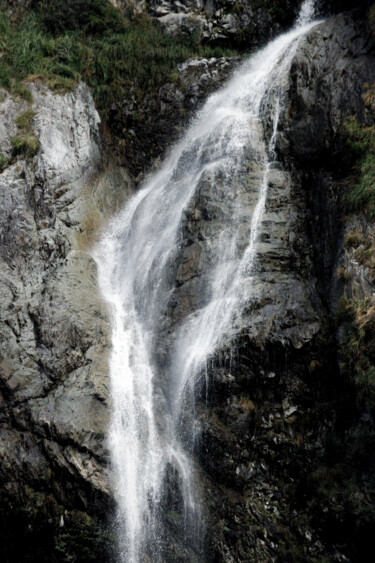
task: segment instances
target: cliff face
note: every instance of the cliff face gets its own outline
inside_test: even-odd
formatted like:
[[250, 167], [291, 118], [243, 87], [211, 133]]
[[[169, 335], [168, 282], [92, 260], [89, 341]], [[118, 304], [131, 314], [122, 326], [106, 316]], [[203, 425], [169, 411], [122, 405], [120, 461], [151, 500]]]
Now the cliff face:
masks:
[[[372, 227], [361, 217], [343, 218], [347, 211], [344, 194], [353, 179], [348, 180], [349, 169], [344, 161], [349, 157], [342, 135], [342, 125], [346, 117], [353, 114], [364, 120], [366, 113], [362, 96], [368, 82], [374, 81], [374, 43], [362, 18], [347, 13], [328, 20], [310, 33], [300, 46], [293, 62], [286, 105], [281, 117], [277, 149], [282, 165], [272, 172], [266, 214], [262, 222], [255, 281], [257, 291], [230, 346], [238, 351], [235, 360], [224, 348], [213, 369], [208, 412], [202, 405], [203, 444], [200, 462], [209, 478], [207, 505], [211, 506], [212, 526], [210, 533], [213, 560], [299, 560], [362, 560], [371, 541], [369, 533], [373, 520], [373, 482], [371, 440], [362, 442], [359, 435], [373, 432], [372, 407], [360, 401], [352, 379], [342, 372], [342, 346], [349, 346], [337, 315], [344, 284], [349, 299], [353, 290], [361, 299], [372, 298], [375, 282], [368, 269], [353, 258], [353, 250], [344, 247], [343, 228], [348, 232], [365, 221], [364, 233], [371, 239]], [[351, 460], [350, 448], [358, 449]], [[336, 339], [338, 322], [340, 339]], [[362, 460], [368, 454], [368, 463]]]
[[[348, 116], [355, 115], [363, 124], [372, 125], [373, 107], [366, 109], [363, 95], [375, 77], [375, 53], [371, 30], [363, 12], [334, 16], [311, 32], [298, 49], [289, 78], [289, 87], [280, 121], [277, 149], [280, 166], [271, 171], [269, 196], [262, 224], [254, 284], [256, 291], [237, 328], [214, 359], [209, 378], [208, 400], [198, 404], [202, 435], [196, 461], [201, 481], [207, 522], [207, 561], [333, 561], [362, 560], [374, 521], [374, 473], [370, 465], [348, 455], [348, 449], [364, 445], [353, 438], [361, 433], [373, 436], [372, 402], [359, 400], [354, 384], [342, 367], [348, 331], [337, 319], [341, 295], [353, 300], [373, 299], [374, 287], [373, 269], [358, 251], [372, 248], [373, 226], [365, 216], [348, 212], [342, 193], [353, 180], [341, 127]], [[101, 517], [111, 512], [112, 504], [106, 435], [110, 411], [108, 361], [109, 343], [109, 313], [98, 292], [96, 266], [89, 251], [106, 219], [121, 207], [134, 188], [130, 173], [110, 161], [100, 128], [100, 120], [88, 88], [81, 83], [72, 93], [58, 95], [37, 81], [29, 85], [34, 100], [31, 105], [3, 91], [1, 100], [0, 148], [5, 160], [0, 178], [1, 301], [1, 418], [0, 441], [3, 520], [22, 530], [27, 541], [41, 529], [57, 538], [57, 543], [35, 550], [35, 559], [28, 559], [22, 546], [15, 546], [11, 530], [6, 537], [5, 560], [62, 560], [72, 553], [82, 562], [87, 556], [74, 545], [84, 527], [93, 534], [86, 547], [100, 560], [107, 559], [106, 550], [112, 542], [87, 519], [87, 514]], [[167, 124], [178, 106], [189, 111], [226, 76], [237, 60], [189, 62], [180, 68], [184, 92], [170, 84], [158, 93], [158, 123], [164, 123], [153, 157], [178, 131]], [[193, 247], [213, 220], [212, 203], [203, 197], [188, 211], [183, 231], [190, 240], [177, 269], [178, 300], [187, 306], [202, 273]], [[268, 38], [269, 22], [262, 12], [252, 18], [254, 7], [247, 3], [229, 18], [225, 6], [204, 5], [197, 27], [209, 40], [220, 41], [247, 28], [257, 34], [253, 44]], [[172, 539], [170, 561], [186, 558], [176, 526], [180, 514], [168, 512]], [[173, 23], [170, 4], [152, 3], [153, 14], [170, 27]], [[188, 18], [195, 4], [176, 3], [174, 9], [180, 19]], [[295, 11], [288, 1], [288, 15], [272, 33], [288, 25]], [[154, 126], [149, 119], [139, 135], [152, 138]], [[135, 169], [138, 173], [151, 151], [146, 149]], [[215, 204], [225, 210], [225, 192]], [[344, 494], [349, 482], [354, 486], [349, 495]], [[353, 242], [353, 231], [363, 237]], [[175, 311], [171, 310], [171, 323], [176, 322]]]
[[34, 99], [32, 105], [16, 100], [4, 92], [0, 110], [6, 120], [1, 130], [1, 150], [11, 160], [11, 144], [22, 138], [26, 144], [37, 138], [39, 144], [36, 157], [22, 156], [8, 163], [1, 176], [1, 466], [3, 494], [34, 507], [37, 494], [44, 498], [42, 512], [48, 513], [46, 499], [49, 494], [52, 502], [85, 510], [97, 502], [96, 511], [108, 505], [109, 487], [105, 468], [107, 456], [105, 435], [109, 413], [108, 396], [108, 316], [106, 307], [98, 294], [95, 263], [87, 251], [91, 235], [108, 213], [113, 213], [122, 203], [131, 183], [124, 170], [109, 167], [103, 170], [103, 157], [100, 144], [99, 117], [87, 87], [82, 84], [65, 96], [53, 95], [43, 84], [29, 85]]

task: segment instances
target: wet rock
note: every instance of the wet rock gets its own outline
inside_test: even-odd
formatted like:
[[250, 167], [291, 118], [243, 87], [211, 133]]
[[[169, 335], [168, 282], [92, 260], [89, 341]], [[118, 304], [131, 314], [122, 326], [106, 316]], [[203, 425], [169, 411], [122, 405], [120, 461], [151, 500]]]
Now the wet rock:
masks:
[[[341, 126], [348, 114], [363, 115], [362, 84], [374, 81], [374, 43], [359, 12], [337, 16], [318, 26], [301, 42], [292, 65], [289, 87], [280, 117], [277, 151], [281, 163], [271, 172], [266, 212], [262, 221], [256, 266], [249, 290], [248, 307], [210, 366], [211, 385], [205, 391], [205, 404], [200, 406], [202, 450], [198, 457], [206, 492], [205, 501], [210, 508], [208, 518], [208, 543], [215, 560], [302, 560], [313, 561], [322, 556], [351, 558], [361, 533], [366, 534], [367, 520], [356, 520], [360, 533], [352, 543], [333, 531], [332, 522], [316, 502], [317, 518], [308, 510], [315, 495], [308, 490], [314, 480], [310, 475], [324, 464], [328, 438], [338, 417], [342, 422], [340, 402], [346, 395], [345, 384], [339, 370], [339, 355], [332, 324], [342, 290], [336, 274], [337, 260], [342, 268], [347, 296], [372, 296], [373, 288], [370, 272], [354, 258], [356, 250], [342, 247], [342, 180], [346, 173], [338, 158], [342, 155]], [[192, 206], [199, 212], [190, 214], [185, 228], [189, 242], [182, 258], [180, 272], [180, 307], [188, 312], [197, 306], [188, 271], [194, 274], [194, 287], [199, 287], [199, 277], [203, 275], [201, 253], [191, 251], [204, 236], [205, 230], [220, 222], [220, 217], [204, 197]], [[345, 228], [349, 233], [359, 230], [371, 239], [373, 228], [362, 219], [351, 217]], [[251, 194], [255, 176], [243, 182], [245, 217], [252, 212]], [[336, 496], [332, 508], [348, 523], [351, 519]], [[360, 432], [360, 417], [352, 422], [348, 432]], [[339, 536], [345, 546], [338, 549], [333, 538]], [[228, 200], [219, 203], [224, 218]], [[245, 450], [248, 461], [242, 459]]]
[[[361, 17], [346, 12], [329, 20], [311, 32], [303, 41], [294, 60], [290, 76], [290, 101], [285, 111], [283, 120], [284, 128], [278, 139], [278, 150], [286, 157], [291, 156], [298, 167], [311, 166], [328, 166], [327, 157], [333, 151], [338, 140], [339, 131], [345, 118], [351, 115], [361, 115], [363, 111], [362, 93], [366, 80], [371, 82], [374, 78], [374, 40], [369, 33], [364, 32], [365, 23]], [[291, 145], [286, 148], [286, 137]]]

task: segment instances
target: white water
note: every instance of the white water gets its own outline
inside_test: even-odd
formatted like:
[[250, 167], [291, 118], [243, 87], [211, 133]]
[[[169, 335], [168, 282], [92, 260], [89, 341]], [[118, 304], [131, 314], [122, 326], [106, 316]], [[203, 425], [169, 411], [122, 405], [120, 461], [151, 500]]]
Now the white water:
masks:
[[[300, 38], [312, 27], [313, 1], [304, 2], [295, 28], [275, 40], [244, 63], [225, 88], [211, 96], [180, 142], [175, 146], [161, 167], [130, 200], [123, 211], [112, 221], [94, 253], [99, 267], [99, 282], [104, 297], [112, 307], [112, 350], [110, 365], [113, 408], [109, 439], [118, 509], [119, 560], [123, 563], [136, 563], [144, 559], [145, 548], [152, 553], [153, 562], [162, 559], [163, 520], [160, 507], [165, 491], [166, 468], [173, 467], [177, 473], [184, 505], [184, 520], [188, 544], [199, 552], [198, 530], [200, 522], [199, 491], [195, 482], [189, 444], [193, 438], [193, 425], [183, 429], [181, 423], [183, 410], [194, 408], [194, 393], [205, 371], [205, 366], [236, 319], [240, 316], [249, 294], [257, 244], [257, 235], [266, 204], [269, 171], [273, 161], [280, 105], [287, 82], [289, 68]], [[165, 314], [175, 287], [170, 274], [181, 250], [184, 215], [202, 186], [214, 195], [219, 184], [227, 193], [225, 224], [220, 233], [214, 232], [204, 242], [207, 259], [203, 304], [191, 309], [176, 328], [170, 327], [165, 361], [157, 360], [162, 337], [169, 330]], [[259, 183], [250, 223], [246, 225], [248, 240], [246, 248], [242, 248], [239, 235], [242, 224], [240, 182], [250, 158], [258, 171]], [[260, 120], [264, 106], [272, 107], [273, 134], [267, 146]]]

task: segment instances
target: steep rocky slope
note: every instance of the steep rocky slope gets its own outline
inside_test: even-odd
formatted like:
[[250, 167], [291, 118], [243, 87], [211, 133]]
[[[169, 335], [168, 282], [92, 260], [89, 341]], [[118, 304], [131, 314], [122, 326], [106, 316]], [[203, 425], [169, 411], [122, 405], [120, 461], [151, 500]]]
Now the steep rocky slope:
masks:
[[[200, 461], [212, 481], [207, 505], [213, 500], [214, 531], [209, 531], [215, 560], [320, 560], [366, 560], [366, 547], [370, 546], [374, 499], [372, 455], [373, 407], [360, 402], [352, 380], [340, 372], [343, 339], [336, 341], [335, 320], [345, 277], [348, 297], [353, 290], [361, 298], [373, 298], [374, 278], [343, 247], [343, 234], [345, 177], [349, 172], [343, 161], [348, 157], [341, 134], [341, 126], [348, 115], [365, 116], [363, 99], [366, 83], [374, 80], [374, 42], [360, 14], [347, 14], [332, 18], [310, 33], [299, 49], [292, 66], [288, 98], [281, 119], [277, 150], [283, 165], [272, 174], [266, 215], [263, 219], [255, 282], [258, 292], [241, 324], [234, 348], [238, 350], [236, 359], [224, 350], [212, 371], [213, 380], [208, 413], [202, 407], [203, 445]], [[363, 219], [351, 218], [345, 228], [349, 231], [360, 222], [371, 240], [372, 227]], [[343, 269], [339, 275], [336, 268], [340, 261]]]
[[[95, 263], [87, 251], [92, 233], [105, 218], [122, 204], [131, 183], [125, 172], [105, 164], [101, 148], [98, 115], [87, 87], [82, 84], [65, 96], [54, 95], [42, 84], [29, 85], [34, 99], [32, 106], [3, 93], [0, 112], [5, 118], [1, 132], [1, 152], [10, 159], [1, 176], [1, 423], [2, 490], [4, 494], [34, 508], [38, 495], [42, 497], [42, 512], [48, 512], [46, 497], [51, 494], [50, 509], [54, 503], [87, 510], [90, 505], [107, 503], [109, 488], [105, 468], [107, 457], [105, 439], [108, 416], [108, 313], [98, 294]], [[35, 136], [39, 140], [36, 157], [21, 155], [12, 162], [12, 144], [20, 138], [29, 143]], [[29, 131], [22, 129], [26, 117], [30, 118]]]
[[[374, 108], [364, 109], [365, 84], [375, 80], [374, 44], [364, 11], [333, 17], [313, 31], [301, 45], [293, 63], [277, 148], [280, 165], [271, 172], [267, 211], [263, 221], [254, 285], [257, 290], [237, 328], [212, 364], [207, 400], [198, 405], [202, 428], [197, 464], [203, 485], [207, 523], [207, 561], [363, 561], [374, 522], [374, 474], [370, 460], [348, 459], [348, 450], [364, 445], [354, 437], [361, 433], [373, 436], [372, 402], [360, 400], [353, 383], [340, 366], [348, 342], [343, 324], [336, 333], [336, 315], [343, 293], [350, 299], [372, 298], [374, 291], [373, 269], [357, 255], [374, 237], [372, 224], [362, 215], [348, 214], [342, 192], [351, 181], [350, 158], [342, 134], [343, 120], [354, 113], [362, 122], [371, 123]], [[105, 559], [113, 538], [86, 517], [109, 515], [112, 507], [106, 433], [110, 407], [108, 393], [109, 312], [98, 294], [95, 265], [89, 249], [105, 220], [119, 208], [134, 188], [129, 172], [110, 161], [100, 128], [100, 121], [88, 88], [81, 83], [72, 93], [57, 95], [38, 82], [29, 86], [33, 96], [32, 106], [4, 91], [1, 98], [0, 147], [6, 160], [0, 177], [1, 209], [1, 439], [2, 521], [10, 523], [3, 535], [5, 561], [63, 561], [72, 554], [80, 561]], [[185, 63], [179, 68], [184, 91], [169, 83], [159, 93], [154, 110], [162, 127], [156, 140], [155, 122], [148, 118], [140, 131], [132, 129], [131, 97], [113, 111], [113, 120], [122, 111], [122, 119], [136, 140], [130, 145], [137, 173], [176, 136], [193, 108], [222, 80], [236, 63], [236, 59]], [[247, 29], [254, 34], [254, 45], [289, 24], [296, 8], [289, 2], [290, 13], [273, 28], [262, 6], [246, 28], [251, 4], [240, 4], [239, 15], [217, 5], [214, 16], [208, 3], [197, 20], [199, 31], [218, 41]], [[177, 272], [178, 300], [189, 307], [192, 282], [200, 273], [193, 244], [186, 247]], [[211, 220], [209, 203], [203, 197], [188, 211], [184, 231], [195, 242]], [[185, 559], [178, 530], [179, 506], [167, 513], [175, 544], [171, 546], [171, 560]], [[151, 3], [154, 16], [169, 22], [170, 4]], [[175, 11], [182, 20], [194, 4], [176, 3]], [[141, 144], [154, 143], [156, 149], [137, 154]], [[25, 546], [15, 544], [16, 531], [24, 534]], [[337, 466], [347, 466], [346, 475], [337, 474]], [[170, 121], [180, 107], [179, 118], [171, 127]], [[344, 4], [331, 2], [332, 9], [339, 10]], [[225, 210], [225, 193], [217, 204]], [[353, 231], [363, 237], [353, 242]], [[151, 109], [146, 99], [142, 111]]]

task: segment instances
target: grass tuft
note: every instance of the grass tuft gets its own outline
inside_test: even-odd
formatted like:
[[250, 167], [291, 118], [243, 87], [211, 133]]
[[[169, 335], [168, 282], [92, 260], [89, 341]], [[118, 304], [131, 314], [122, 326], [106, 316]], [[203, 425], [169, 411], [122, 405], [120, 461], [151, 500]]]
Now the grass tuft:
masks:
[[20, 129], [25, 130], [29, 130], [31, 125], [31, 122], [35, 115], [35, 111], [31, 109], [28, 109], [17, 117], [16, 122], [17, 127]]
[[[344, 134], [351, 152], [355, 161], [355, 165], [353, 183], [346, 196], [347, 202], [350, 208], [355, 211], [364, 213], [368, 219], [375, 220], [375, 125], [369, 126], [361, 125], [355, 116], [351, 116], [345, 120], [343, 127]], [[374, 99], [374, 85], [367, 85], [363, 98], [365, 105], [371, 110]]]
[[0, 172], [1, 172], [7, 167], [8, 163], [8, 159], [1, 151], [0, 154]]
[[15, 82], [17, 83], [12, 83], [12, 87], [11, 89], [13, 93], [14, 94], [29, 103], [33, 103], [33, 98], [32, 94], [25, 84], [21, 82]]
[[37, 154], [39, 147], [39, 142], [36, 137], [32, 134], [28, 134], [24, 136], [15, 136], [11, 137], [11, 143], [13, 151], [14, 156], [23, 155], [27, 157], [32, 158]]
[[247, 413], [251, 412], [255, 410], [255, 406], [254, 402], [250, 399], [246, 397], [242, 397], [239, 402], [239, 406], [240, 406], [243, 412]]

